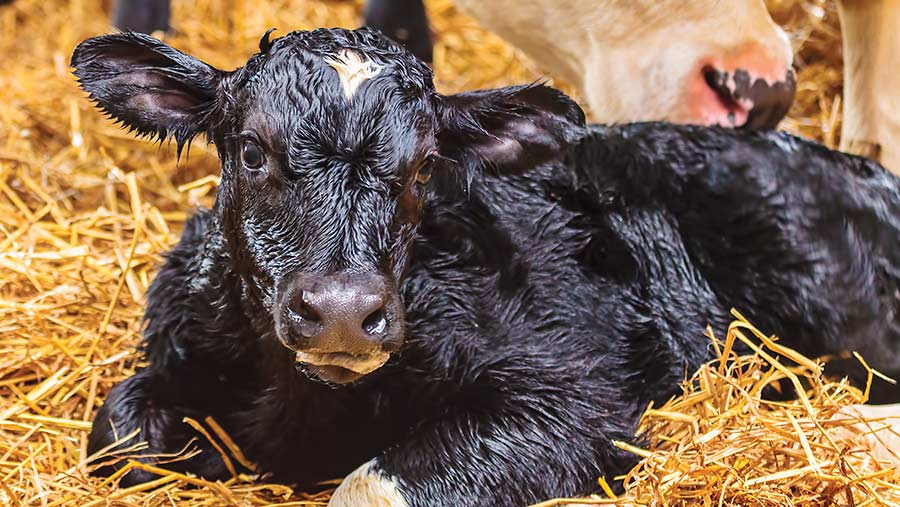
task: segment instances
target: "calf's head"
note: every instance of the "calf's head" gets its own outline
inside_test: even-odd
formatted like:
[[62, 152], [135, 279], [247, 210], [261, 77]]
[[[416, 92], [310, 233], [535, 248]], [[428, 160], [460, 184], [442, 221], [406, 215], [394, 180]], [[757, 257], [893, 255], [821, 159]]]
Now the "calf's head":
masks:
[[397, 290], [408, 265], [422, 205], [432, 191], [429, 186], [480, 171], [519, 171], [559, 156], [579, 134], [585, 118], [578, 106], [558, 91], [537, 84], [447, 96], [435, 93], [429, 68], [376, 31], [323, 29], [294, 33], [270, 42], [267, 33], [246, 65], [232, 72], [220, 71], [149, 36], [127, 33], [96, 37], [83, 42], [75, 51], [71, 62], [83, 87], [103, 111], [142, 135], [175, 139], [179, 152], [195, 135], [204, 134], [216, 144], [222, 165], [222, 176], [214, 210], [222, 226], [233, 267], [241, 276], [246, 298], [259, 313], [253, 317], [265, 324], [264, 333], [294, 353], [304, 372], [334, 383], [349, 383], [381, 367], [404, 341], [404, 307]]

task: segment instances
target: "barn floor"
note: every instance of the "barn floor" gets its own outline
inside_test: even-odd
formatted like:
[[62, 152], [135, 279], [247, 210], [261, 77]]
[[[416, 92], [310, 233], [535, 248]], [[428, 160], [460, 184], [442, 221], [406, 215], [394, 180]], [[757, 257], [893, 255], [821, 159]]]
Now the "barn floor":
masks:
[[[25, 506], [93, 505], [190, 506], [213, 505], [324, 505], [328, 494], [306, 495], [283, 486], [258, 484], [241, 477], [224, 484], [210, 484], [186, 476], [164, 475], [152, 491], [141, 487], [124, 490], [86, 476], [83, 464], [90, 418], [110, 388], [140, 366], [134, 347], [138, 342], [142, 297], [165, 250], [175, 243], [186, 216], [197, 206], [210, 204], [216, 183], [217, 164], [213, 149], [199, 141], [176, 167], [173, 148], [135, 140], [94, 111], [75, 84], [67, 65], [73, 47], [84, 38], [109, 31], [107, 12], [99, 0], [20, 0], [0, 8], [0, 331], [0, 505]], [[265, 30], [276, 26], [280, 32], [322, 26], [358, 26], [361, 0], [196, 0], [173, 0], [175, 34], [166, 38], [171, 44], [226, 70], [244, 63]], [[799, 99], [783, 127], [834, 146], [840, 128], [839, 99], [841, 80], [839, 34], [834, 6], [824, 0], [770, 0], [776, 19], [787, 26], [798, 49]], [[545, 76], [521, 55], [456, 11], [450, 0], [427, 1], [437, 35], [436, 68], [438, 89], [447, 92], [528, 82]]]

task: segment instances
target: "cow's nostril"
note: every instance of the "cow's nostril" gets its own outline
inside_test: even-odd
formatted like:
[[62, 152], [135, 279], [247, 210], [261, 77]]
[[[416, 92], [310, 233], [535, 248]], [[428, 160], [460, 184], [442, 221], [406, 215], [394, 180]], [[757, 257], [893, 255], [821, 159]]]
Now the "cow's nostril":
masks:
[[756, 129], [765, 129], [774, 128], [787, 113], [794, 98], [795, 84], [793, 73], [787, 70], [783, 80], [773, 81], [758, 77], [748, 70], [739, 68], [727, 70], [718, 68], [711, 65], [707, 65], [702, 68], [703, 79], [707, 86], [714, 94], [716, 99], [715, 103], [704, 102], [706, 114], [704, 123]]
[[740, 107], [738, 101], [741, 96], [741, 92], [733, 81], [729, 84], [729, 73], [709, 65], [706, 65], [702, 70], [706, 84], [709, 88], [713, 90], [721, 102], [727, 107], [731, 109]]
[[716, 90], [721, 87], [724, 86], [725, 74], [710, 65], [703, 66], [702, 72], [706, 83], [711, 89]]
[[364, 320], [362, 324], [363, 330], [370, 335], [378, 335], [383, 333], [387, 327], [387, 317], [383, 306], [369, 314]]

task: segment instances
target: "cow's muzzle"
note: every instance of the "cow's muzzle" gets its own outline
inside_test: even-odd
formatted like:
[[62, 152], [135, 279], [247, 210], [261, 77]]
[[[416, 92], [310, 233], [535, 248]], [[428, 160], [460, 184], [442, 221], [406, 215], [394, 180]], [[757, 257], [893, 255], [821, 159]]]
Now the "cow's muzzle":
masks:
[[796, 89], [796, 84], [793, 71], [788, 70], [783, 80], [771, 81], [756, 77], [746, 70], [738, 69], [727, 71], [708, 66], [703, 69], [705, 82], [716, 95], [721, 104], [728, 112], [731, 126], [752, 129], [772, 129], [786, 116], [794, 100]]

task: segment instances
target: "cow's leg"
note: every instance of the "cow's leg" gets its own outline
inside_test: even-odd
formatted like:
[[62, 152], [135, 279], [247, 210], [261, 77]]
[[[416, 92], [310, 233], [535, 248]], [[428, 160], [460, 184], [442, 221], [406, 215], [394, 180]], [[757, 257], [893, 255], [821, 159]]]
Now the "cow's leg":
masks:
[[168, 31], [170, 27], [170, 0], [116, 0], [112, 16], [112, 24], [119, 29], [151, 34], [155, 31]]
[[880, 162], [892, 172], [900, 174], [900, 75], [897, 71], [900, 55], [900, 0], [840, 0], [839, 5], [843, 42], [844, 68], [844, 109], [841, 146], [842, 150], [872, 158]]
[[[104, 455], [95, 460], [96, 463], [108, 463], [113, 460], [108, 454], [110, 450], [117, 455], [144, 455], [138, 461], [149, 463], [170, 461], [163, 466], [168, 469], [187, 470], [205, 478], [216, 479], [226, 477], [228, 472], [217, 452], [209, 446], [208, 442], [182, 420], [186, 417], [201, 421], [211, 413], [200, 408], [207, 405], [198, 399], [204, 397], [202, 393], [195, 391], [202, 388], [187, 379], [159, 369], [147, 368], [115, 386], [95, 417], [88, 444], [88, 451], [91, 455], [104, 449]], [[128, 473], [121, 481], [121, 485], [133, 485], [157, 478], [153, 474], [137, 469]], [[181, 460], [172, 456], [186, 447], [195, 438], [193, 446], [200, 449], [200, 453], [186, 460]], [[93, 474], [107, 476], [126, 464], [124, 460], [100, 466]], [[146, 442], [148, 447], [137, 452], [122, 452], [127, 448], [141, 442]], [[139, 429], [137, 436], [125, 441], [121, 440]]]
[[379, 30], [389, 37], [400, 43], [418, 58], [428, 63], [432, 63], [433, 53], [432, 35], [430, 30], [426, 11], [422, 0], [367, 0], [364, 14], [366, 26], [374, 28]]

